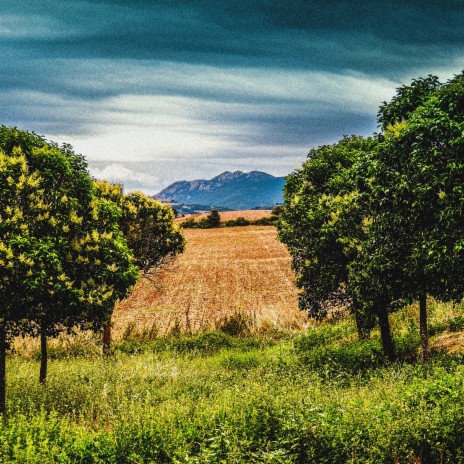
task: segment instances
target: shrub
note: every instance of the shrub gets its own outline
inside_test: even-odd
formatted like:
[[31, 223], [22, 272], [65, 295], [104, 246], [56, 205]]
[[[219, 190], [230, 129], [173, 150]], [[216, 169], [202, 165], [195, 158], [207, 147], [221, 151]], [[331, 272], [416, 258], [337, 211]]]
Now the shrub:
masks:
[[226, 316], [218, 323], [218, 330], [226, 334], [233, 336], [241, 336], [250, 334], [253, 323], [244, 313], [240, 312], [236, 312], [228, 316]]

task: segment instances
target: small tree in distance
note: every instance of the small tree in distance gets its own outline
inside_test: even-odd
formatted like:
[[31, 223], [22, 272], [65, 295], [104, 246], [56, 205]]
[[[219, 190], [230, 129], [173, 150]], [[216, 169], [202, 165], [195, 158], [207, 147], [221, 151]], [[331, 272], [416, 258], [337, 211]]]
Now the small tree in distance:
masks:
[[214, 209], [213, 208], [206, 218], [207, 222], [209, 228], [216, 228], [220, 227], [221, 219], [218, 210]]

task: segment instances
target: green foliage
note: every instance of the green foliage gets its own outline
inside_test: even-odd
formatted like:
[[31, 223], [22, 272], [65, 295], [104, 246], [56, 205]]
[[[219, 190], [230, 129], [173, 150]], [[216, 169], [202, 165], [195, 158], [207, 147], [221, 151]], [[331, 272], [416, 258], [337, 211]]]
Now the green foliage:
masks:
[[[355, 326], [347, 320], [337, 324], [327, 324], [309, 331], [307, 335], [275, 340], [259, 338], [236, 338], [220, 333], [161, 339], [138, 344], [138, 352], [127, 353], [117, 350], [114, 358], [102, 359], [91, 353], [83, 356], [76, 349], [54, 362], [47, 384], [39, 388], [32, 374], [37, 363], [17, 355], [10, 358], [10, 418], [0, 424], [0, 460], [5, 463], [82, 462], [126, 463], [137, 462], [221, 463], [225, 462], [336, 463], [391, 463], [428, 462], [463, 463], [464, 371], [461, 358], [436, 357], [428, 367], [403, 363], [385, 365], [377, 339], [365, 342], [353, 341]], [[405, 351], [417, 349], [417, 336], [413, 346], [404, 333]]]
[[446, 331], [455, 332], [460, 332], [464, 330], [464, 317], [460, 315], [450, 318], [437, 322], [430, 324], [429, 329], [429, 334], [432, 336], [439, 333]]
[[246, 226], [247, 226], [253, 223], [243, 217], [238, 217], [238, 218], [225, 221], [224, 224], [225, 227], [229, 227]]
[[274, 215], [273, 216], [265, 217], [259, 219], [253, 220], [249, 220], [242, 217], [238, 217], [235, 219], [231, 219], [223, 222], [218, 225], [211, 225], [211, 221], [207, 218], [201, 218], [198, 222], [193, 218], [189, 218], [182, 222], [181, 225], [182, 228], [205, 228], [228, 227], [235, 227], [253, 225], [272, 226], [277, 224], [278, 217]]
[[384, 131], [389, 127], [408, 119], [411, 113], [424, 103], [430, 95], [440, 88], [442, 84], [439, 81], [437, 76], [429, 75], [425, 78], [414, 79], [410, 85], [404, 85], [397, 89], [397, 92], [390, 102], [383, 102], [378, 112], [378, 122]]
[[[108, 311], [116, 299], [124, 297], [135, 282], [138, 276], [137, 268], [132, 264], [132, 256], [117, 224], [118, 211], [98, 200], [83, 157], [75, 154], [69, 145], [57, 146], [32, 133], [2, 126], [0, 130], [0, 148], [5, 165], [3, 172], [10, 172], [2, 184], [3, 198], [0, 214], [10, 216], [16, 230], [11, 228], [8, 221], [3, 222], [0, 237], [5, 258], [13, 260], [5, 267], [15, 270], [16, 274], [23, 269], [24, 275], [16, 275], [16, 282], [21, 284], [16, 291], [8, 290], [10, 302], [15, 302], [17, 292], [28, 296], [24, 303], [28, 310], [22, 313], [16, 312], [14, 319], [28, 320], [27, 328], [34, 329], [34, 324], [45, 333], [55, 334], [60, 330], [78, 325], [96, 328], [107, 318]], [[7, 322], [13, 317], [7, 313], [7, 305], [2, 305], [2, 319]], [[13, 170], [20, 175], [15, 179]], [[16, 204], [9, 204], [14, 197]], [[22, 306], [16, 302], [18, 309]]]
[[351, 337], [355, 331], [355, 329], [352, 324], [346, 323], [338, 323], [336, 324], [325, 324], [319, 327], [310, 329], [307, 333], [296, 338], [294, 342], [297, 351], [306, 352], [317, 346], [324, 346], [332, 344]]
[[197, 220], [196, 222], [194, 218], [188, 218], [185, 220], [181, 222], [183, 223], [180, 224], [182, 228], [197, 228]]
[[[320, 372], [320, 375], [327, 375], [332, 378], [334, 377], [341, 378], [349, 374], [370, 374], [370, 369], [385, 365], [386, 360], [383, 354], [381, 342], [375, 338], [368, 340], [352, 340], [352, 332], [347, 334], [347, 327], [336, 326], [338, 330], [331, 329], [329, 325], [322, 328], [309, 331], [309, 333], [301, 336], [295, 340], [295, 348], [301, 361], [307, 366]], [[412, 362], [417, 360], [417, 352], [420, 340], [417, 331], [412, 330], [394, 338], [399, 360]]]
[[239, 337], [219, 331], [220, 332], [209, 332], [187, 336], [172, 335], [148, 341], [140, 341], [129, 338], [116, 345], [115, 350], [120, 352], [129, 354], [152, 353], [160, 353], [169, 352], [179, 354], [205, 354], [210, 355], [227, 348], [233, 348], [245, 350], [267, 346], [271, 346], [275, 343], [272, 339], [247, 336], [243, 336]]
[[289, 175], [284, 189], [284, 205], [280, 213], [280, 219], [278, 223], [279, 237], [287, 246], [292, 257], [292, 264], [297, 274], [297, 284], [301, 291], [299, 297], [300, 308], [308, 311], [310, 316], [321, 319], [325, 317], [329, 308], [337, 304], [351, 303], [353, 312], [358, 310], [354, 295], [350, 294], [348, 285], [350, 265], [358, 256], [364, 242], [369, 222], [364, 202], [359, 190], [354, 167], [376, 144], [376, 140], [353, 136], [344, 138], [336, 144], [323, 146], [310, 151], [308, 159], [301, 168]]
[[265, 217], [252, 221], [253, 225], [273, 226], [276, 226], [279, 219], [278, 216], [277, 216], [273, 214], [273, 215], [269, 217]]

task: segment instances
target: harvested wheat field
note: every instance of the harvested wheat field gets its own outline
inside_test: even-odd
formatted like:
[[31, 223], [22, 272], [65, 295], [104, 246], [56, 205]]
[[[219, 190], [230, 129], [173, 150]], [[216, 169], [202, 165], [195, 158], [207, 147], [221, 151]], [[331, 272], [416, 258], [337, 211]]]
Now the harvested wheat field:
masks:
[[[260, 219], [271, 216], [273, 210], [239, 210], [235, 211], [230, 211], [220, 212], [221, 223], [230, 220], [234, 220], [240, 217], [242, 217], [247, 220], [252, 221]], [[180, 223], [188, 219], [194, 218], [192, 219], [198, 220], [207, 217], [209, 213], [201, 213], [197, 214], [193, 214], [186, 217], [178, 218], [174, 222]]]
[[140, 333], [165, 333], [174, 329], [193, 333], [219, 327], [229, 318], [240, 316], [251, 324], [251, 330], [260, 331], [276, 328], [295, 329], [306, 326], [307, 316], [297, 308], [297, 291], [294, 285], [294, 275], [290, 265], [290, 258], [286, 249], [277, 239], [275, 228], [270, 226], [250, 226], [221, 229], [190, 229], [184, 231], [187, 243], [185, 252], [158, 274], [155, 284], [144, 278], [140, 279], [132, 295], [117, 306], [113, 318], [113, 335], [117, 340], [127, 329]]

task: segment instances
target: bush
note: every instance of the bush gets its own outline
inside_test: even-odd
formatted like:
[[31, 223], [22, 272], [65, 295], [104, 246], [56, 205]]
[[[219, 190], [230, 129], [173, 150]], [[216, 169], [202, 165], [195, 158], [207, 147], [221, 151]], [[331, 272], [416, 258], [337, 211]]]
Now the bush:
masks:
[[192, 218], [187, 218], [187, 219], [181, 222], [180, 225], [183, 228], [198, 228], [198, 223]]
[[[315, 370], [320, 370], [325, 373], [352, 374], [363, 372], [384, 365], [386, 361], [380, 340], [376, 339], [362, 340], [351, 340], [347, 338], [350, 334], [348, 325], [338, 324], [334, 326], [326, 325], [318, 329], [311, 330], [307, 335], [301, 336], [295, 340], [294, 345], [300, 359], [304, 364]], [[409, 331], [402, 335], [394, 338], [397, 353], [399, 360], [409, 362], [416, 361], [420, 338], [417, 331]]]
[[304, 352], [318, 346], [326, 345], [336, 341], [339, 341], [355, 332], [355, 327], [347, 323], [340, 323], [336, 324], [326, 324], [320, 327], [309, 329], [308, 333], [300, 336], [294, 341], [297, 351]]
[[235, 312], [229, 316], [225, 316], [218, 324], [218, 330], [226, 334], [233, 336], [239, 336], [250, 335], [253, 323], [244, 313], [240, 312]]
[[254, 222], [248, 220], [243, 217], [237, 217], [239, 218], [229, 220], [224, 222], [224, 226], [227, 227], [246, 226], [253, 224], [254, 224]]

